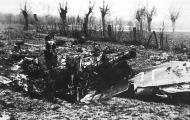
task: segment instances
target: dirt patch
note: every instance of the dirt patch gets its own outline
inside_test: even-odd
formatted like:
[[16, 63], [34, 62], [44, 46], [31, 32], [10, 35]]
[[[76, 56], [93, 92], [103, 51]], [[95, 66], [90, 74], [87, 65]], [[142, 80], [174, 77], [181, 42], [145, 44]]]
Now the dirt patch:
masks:
[[79, 103], [73, 104], [67, 102], [63, 100], [57, 99], [57, 103], [51, 103], [46, 101], [42, 99], [38, 99], [34, 98], [28, 96], [23, 93], [15, 92], [11, 90], [7, 89], [1, 89], [0, 98], [1, 98], [0, 103], [0, 107], [1, 115], [4, 111], [7, 114], [14, 116], [14, 118], [19, 119], [45, 119], [49, 120], [64, 119], [69, 119], [73, 120], [80, 119], [104, 119], [102, 118], [109, 119], [145, 119], [143, 120], [150, 119], [189, 119], [190, 115], [190, 105], [171, 105], [163, 103], [149, 102], [143, 102], [143, 101], [131, 98], [121, 98], [115, 97], [108, 101], [104, 103], [100, 104], [93, 104], [87, 105]]

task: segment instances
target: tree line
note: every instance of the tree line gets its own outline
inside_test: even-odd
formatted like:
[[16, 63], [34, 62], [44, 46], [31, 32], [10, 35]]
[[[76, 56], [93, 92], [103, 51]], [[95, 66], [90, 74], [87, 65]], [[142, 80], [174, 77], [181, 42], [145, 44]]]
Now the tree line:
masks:
[[[58, 14], [59, 12], [59, 17], [55, 17], [48, 15], [44, 16], [40, 16], [39, 17], [37, 13], [32, 14], [28, 6], [29, 6], [27, 2], [20, 8], [21, 14], [17, 15], [8, 14], [4, 16], [4, 20], [2, 16], [0, 20], [2, 23], [2, 21], [8, 23], [19, 23], [24, 25], [23, 30], [28, 30], [29, 28], [29, 24], [35, 25], [36, 31], [41, 31], [41, 32], [53, 30], [58, 30], [61, 35], [67, 36], [69, 29], [73, 29], [71, 30], [75, 32], [74, 34], [79, 34], [85, 37], [87, 37], [92, 36], [92, 32], [94, 32], [101, 31], [101, 35], [103, 39], [107, 39], [105, 38], [111, 39], [115, 38], [116, 40], [116, 36], [117, 34], [117, 38], [121, 38], [122, 34], [124, 31], [124, 26], [122, 22], [124, 21], [115, 19], [117, 20], [110, 21], [106, 20], [106, 15], [110, 12], [110, 8], [108, 4], [103, 1], [102, 6], [98, 7], [101, 14], [101, 20], [96, 19], [93, 15], [94, 7], [96, 5], [89, 2], [88, 10], [84, 15], [84, 17], [79, 16], [69, 16], [68, 13], [68, 6], [67, 2], [59, 3]], [[146, 6], [143, 7], [137, 8], [134, 14], [134, 18], [136, 19], [136, 24], [134, 25], [135, 21], [130, 21], [126, 24], [131, 27], [131, 29], [135, 26], [137, 30], [139, 39], [143, 39], [143, 36], [144, 32], [149, 32], [149, 34], [152, 30], [152, 26], [151, 24], [154, 17], [157, 14], [156, 9], [154, 6], [149, 10]], [[172, 31], [175, 32], [175, 26], [176, 22], [180, 15], [180, 10], [176, 11], [172, 10], [174, 11], [170, 11], [170, 18], [172, 25]], [[80, 33], [79, 33], [76, 31], [80, 31]], [[115, 28], [115, 33], [114, 31]]]

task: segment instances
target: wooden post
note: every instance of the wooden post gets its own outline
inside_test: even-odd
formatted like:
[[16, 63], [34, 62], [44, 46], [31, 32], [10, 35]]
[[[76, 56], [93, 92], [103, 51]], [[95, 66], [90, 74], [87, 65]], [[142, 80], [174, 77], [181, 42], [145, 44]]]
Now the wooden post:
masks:
[[136, 41], [136, 27], [133, 27], [133, 40]]
[[76, 97], [78, 98], [76, 98], [78, 102], [80, 99], [80, 94], [79, 87], [77, 87], [76, 93], [77, 91], [76, 95], [77, 93]]
[[164, 49], [164, 33], [162, 33], [164, 32], [160, 33], [160, 49]]
[[151, 37], [152, 39], [152, 34], [150, 34], [147, 44], [146, 48], [148, 48], [150, 43]]
[[112, 29], [111, 25], [108, 25], [107, 30], [108, 28], [108, 33], [110, 40], [112, 37]]
[[156, 34], [155, 30], [154, 32], [153, 30], [153, 34], [155, 38], [156, 42], [157, 48], [159, 48], [158, 41]]

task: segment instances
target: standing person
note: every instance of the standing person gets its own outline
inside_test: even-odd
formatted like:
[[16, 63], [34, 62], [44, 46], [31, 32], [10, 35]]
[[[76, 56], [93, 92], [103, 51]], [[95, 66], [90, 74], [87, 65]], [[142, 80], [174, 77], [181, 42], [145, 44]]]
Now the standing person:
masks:
[[54, 39], [53, 41], [54, 37], [54, 33], [49, 33], [51, 34], [47, 34], [49, 35], [45, 37], [45, 45], [46, 47], [44, 52], [45, 58], [46, 68], [45, 73], [45, 77], [47, 89], [46, 88], [47, 95], [47, 99], [51, 101], [53, 101], [55, 97], [55, 83], [57, 62], [57, 58], [56, 45]]
[[45, 45], [46, 47], [45, 52], [45, 56], [47, 67], [50, 69], [57, 67], [57, 55], [56, 48], [56, 44], [54, 40], [54, 33], [50, 33], [49, 35], [45, 37]]

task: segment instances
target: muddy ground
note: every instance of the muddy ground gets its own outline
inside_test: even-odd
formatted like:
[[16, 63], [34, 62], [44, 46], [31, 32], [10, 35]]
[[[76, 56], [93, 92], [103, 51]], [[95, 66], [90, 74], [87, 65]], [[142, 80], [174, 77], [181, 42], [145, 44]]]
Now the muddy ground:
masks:
[[147, 102], [132, 98], [125, 98], [115, 97], [110, 100], [100, 104], [93, 103], [89, 104], [75, 103], [76, 104], [69, 103], [65, 100], [57, 99], [57, 103], [51, 103], [46, 101], [42, 99], [30, 97], [23, 93], [13, 91], [9, 89], [1, 89], [0, 98], [0, 108], [1, 114], [5, 113], [19, 120], [27, 120], [25, 119], [35, 120], [39, 119], [50, 120], [64, 119], [68, 120], [70, 119], [72, 120], [81, 119], [85, 120], [90, 119], [111, 119], [109, 120], [116, 119], [141, 119], [145, 120], [150, 119], [156, 120], [165, 119], [186, 120], [190, 120], [190, 105], [186, 104], [172, 104], [160, 102], [153, 102], [155, 101]]
[[[0, 118], [9, 118], [21, 120], [23, 119], [38, 120], [55, 120], [59, 119], [64, 120], [64, 119], [69, 120], [69, 119], [73, 120], [80, 119], [86, 120], [89, 119], [111, 119], [109, 120], [116, 119], [132, 119], [130, 120], [141, 119], [146, 120], [151, 119], [156, 120], [165, 119], [186, 120], [190, 120], [190, 103], [186, 102], [180, 101], [180, 97], [176, 97], [172, 99], [168, 100], [160, 99], [161, 100], [155, 99], [151, 99], [147, 96], [146, 98], [128, 97], [124, 95], [115, 97], [110, 100], [106, 101], [102, 103], [93, 103], [89, 104], [79, 103], [70, 103], [64, 99], [58, 98], [56, 102], [54, 103], [49, 102], [39, 97], [29, 96], [25, 93], [21, 91], [12, 88], [8, 86], [0, 85]], [[129, 60], [128, 62], [137, 73], [148, 69], [157, 64], [161, 64], [157, 61], [154, 61], [149, 59], [151, 55], [159, 54], [164, 51], [146, 50], [140, 47], [137, 47], [137, 59]], [[10, 63], [6, 59], [7, 56], [1, 56], [0, 67], [0, 71], [2, 76], [8, 76], [9, 72]], [[128, 46], [123, 45], [104, 42], [96, 42], [103, 46], [109, 46], [116, 49], [124, 50], [128, 49]], [[6, 50], [11, 47], [6, 46]], [[5, 47], [0, 49], [5, 50]], [[186, 95], [185, 97], [190, 97], [190, 96]], [[173, 54], [172, 52], [167, 54]]]

